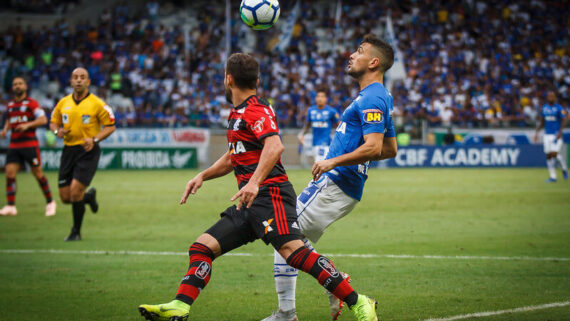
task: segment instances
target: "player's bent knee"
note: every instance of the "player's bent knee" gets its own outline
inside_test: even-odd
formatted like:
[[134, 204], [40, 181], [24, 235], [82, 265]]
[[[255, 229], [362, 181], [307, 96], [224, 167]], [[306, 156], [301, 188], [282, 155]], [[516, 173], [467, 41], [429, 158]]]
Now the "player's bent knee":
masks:
[[304, 242], [301, 240], [293, 240], [286, 243], [280, 247], [278, 251], [281, 256], [287, 260], [291, 254], [297, 250], [302, 247], [305, 247]]
[[217, 257], [221, 255], [221, 247], [217, 239], [216, 239], [211, 235], [207, 233], [204, 233], [198, 237], [195, 242], [204, 245], [211, 250], [213, 254]]

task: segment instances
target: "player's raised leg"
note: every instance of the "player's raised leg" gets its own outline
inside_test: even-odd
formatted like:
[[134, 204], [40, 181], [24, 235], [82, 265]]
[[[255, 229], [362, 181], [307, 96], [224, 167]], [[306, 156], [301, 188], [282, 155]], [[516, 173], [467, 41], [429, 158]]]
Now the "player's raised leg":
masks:
[[0, 210], [0, 216], [13, 216], [17, 215], [17, 209], [15, 205], [15, 200], [17, 188], [16, 181], [16, 176], [18, 172], [20, 167], [20, 163], [9, 163], [5, 165], [6, 181], [6, 194], [7, 202], [5, 206]]

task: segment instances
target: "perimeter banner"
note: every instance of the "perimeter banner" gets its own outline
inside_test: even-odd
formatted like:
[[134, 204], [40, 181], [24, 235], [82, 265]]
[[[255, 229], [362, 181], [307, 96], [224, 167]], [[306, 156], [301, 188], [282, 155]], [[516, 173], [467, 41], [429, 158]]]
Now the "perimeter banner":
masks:
[[[197, 149], [193, 147], [187, 148], [102, 148], [101, 155], [98, 166], [101, 170], [112, 169], [170, 169], [197, 168], [198, 164]], [[60, 165], [61, 149], [54, 148], [52, 149], [46, 148], [41, 150], [41, 159], [42, 165], [45, 170], [58, 170]]]
[[543, 151], [543, 145], [486, 145], [464, 146], [410, 146], [398, 148], [398, 152], [395, 158], [375, 163], [376, 167], [541, 167], [546, 166], [545, 155]]

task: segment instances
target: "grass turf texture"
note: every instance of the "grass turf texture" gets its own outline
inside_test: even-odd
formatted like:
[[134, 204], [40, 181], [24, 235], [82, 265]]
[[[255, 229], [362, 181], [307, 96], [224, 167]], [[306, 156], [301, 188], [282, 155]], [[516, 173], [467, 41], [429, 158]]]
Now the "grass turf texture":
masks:
[[[43, 215], [45, 203], [38, 186], [29, 172], [18, 175], [17, 203], [19, 214], [15, 217], [0, 217], [0, 249], [37, 249], [131, 251], [173, 251], [182, 255], [115, 255], [28, 253], [0, 253], [0, 301], [3, 307], [0, 320], [142, 320], [136, 309], [140, 303], [165, 303], [173, 298], [180, 280], [186, 271], [188, 260], [184, 253], [192, 241], [218, 219], [218, 214], [230, 204], [229, 199], [237, 190], [235, 180], [231, 175], [208, 183], [183, 206], [177, 205], [185, 184], [196, 172], [184, 171], [99, 171], [92, 185], [98, 188], [99, 214], [93, 215], [87, 210], [82, 233], [83, 242], [63, 243], [71, 227], [71, 207], [59, 204], [57, 217], [47, 218]], [[350, 215], [331, 227], [315, 247], [322, 253], [500, 256], [570, 257], [570, 182], [544, 183], [547, 169], [429, 169], [371, 170], [362, 202]], [[570, 261], [483, 260], [435, 259], [355, 258], [331, 256], [339, 269], [351, 273], [355, 289], [379, 300], [379, 316], [381, 320], [416, 320], [498, 310], [570, 300]], [[191, 310], [190, 320], [259, 320], [270, 314], [277, 304], [272, 275], [272, 249], [258, 240], [232, 253], [253, 253], [257, 256], [230, 256], [218, 258], [214, 263], [212, 279]], [[300, 272], [297, 295], [298, 317], [304, 321], [329, 320], [327, 299], [317, 281]], [[482, 318], [479, 320], [570, 320], [570, 306]], [[291, 170], [289, 174], [297, 192], [301, 191], [310, 178], [310, 172]], [[57, 194], [55, 173], [48, 173], [53, 193]], [[350, 311], [345, 311], [341, 320], [355, 320]]]

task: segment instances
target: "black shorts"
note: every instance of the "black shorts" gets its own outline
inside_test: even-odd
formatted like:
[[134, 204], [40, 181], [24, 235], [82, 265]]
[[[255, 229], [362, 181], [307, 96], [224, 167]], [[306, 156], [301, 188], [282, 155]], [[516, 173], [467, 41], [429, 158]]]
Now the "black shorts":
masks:
[[297, 223], [296, 204], [296, 195], [290, 182], [284, 182], [261, 187], [257, 196], [249, 209], [244, 207], [238, 211], [235, 205], [228, 208], [221, 214], [221, 219], [205, 232], [214, 237], [220, 243], [222, 254], [260, 238], [267, 244], [271, 243], [275, 249], [279, 249], [283, 245], [292, 240], [301, 240], [304, 239]]
[[41, 160], [39, 147], [28, 147], [24, 148], [12, 148], [8, 149], [6, 157], [6, 164], [13, 163], [18, 163], [23, 166], [27, 163], [28, 164], [33, 167], [41, 166]]
[[61, 156], [61, 158], [58, 183], [59, 187], [62, 187], [70, 185], [72, 180], [76, 179], [86, 186], [89, 186], [96, 172], [101, 152], [100, 148], [96, 143], [92, 151], [86, 152], [81, 145], [69, 146], [64, 146]]

